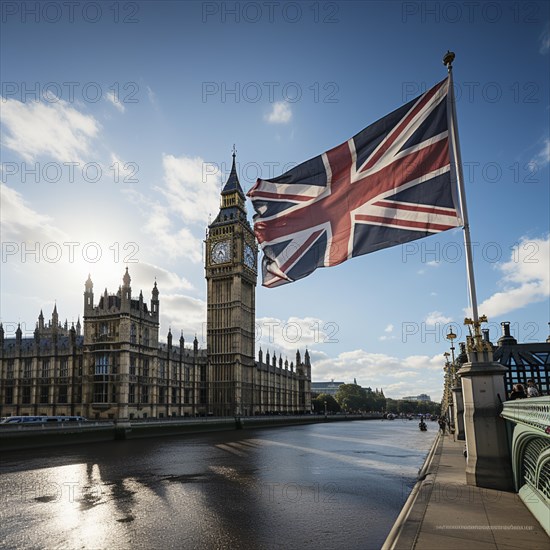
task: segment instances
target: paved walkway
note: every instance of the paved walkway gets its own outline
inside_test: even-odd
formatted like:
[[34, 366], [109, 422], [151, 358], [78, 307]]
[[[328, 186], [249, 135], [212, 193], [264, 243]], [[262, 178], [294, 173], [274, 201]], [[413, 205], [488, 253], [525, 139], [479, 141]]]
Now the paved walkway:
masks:
[[452, 436], [446, 435], [437, 441], [432, 459], [424, 473], [424, 481], [415, 486], [416, 498], [408, 510], [406, 504], [395, 528], [384, 545], [384, 549], [401, 550], [510, 550], [514, 549], [529, 550], [549, 550], [550, 539], [537, 521], [516, 494], [470, 486], [466, 484], [465, 474], [464, 441], [453, 441]]

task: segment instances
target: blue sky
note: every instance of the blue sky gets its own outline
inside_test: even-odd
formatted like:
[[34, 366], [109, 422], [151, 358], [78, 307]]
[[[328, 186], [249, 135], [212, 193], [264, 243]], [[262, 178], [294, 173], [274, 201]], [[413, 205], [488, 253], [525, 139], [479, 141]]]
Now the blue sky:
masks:
[[[491, 339], [498, 339], [501, 321], [509, 321], [519, 341], [541, 341], [549, 335], [549, 132], [550, 16], [548, 3], [526, 2], [225, 2], [77, 2], [72, 13], [63, 2], [49, 2], [34, 12], [35, 1], [2, 4], [1, 35], [1, 98], [2, 262], [0, 317], [9, 336], [20, 322], [25, 331], [32, 331], [40, 308], [48, 319], [55, 300], [61, 317], [74, 322], [82, 312], [83, 283], [90, 272], [97, 296], [106, 288], [115, 293], [128, 264], [135, 295], [142, 289], [147, 300], [156, 276], [161, 294], [161, 338], [170, 328], [190, 341], [196, 333], [204, 346], [205, 288], [202, 246], [208, 218], [217, 213], [220, 189], [230, 167], [232, 145], [236, 144], [240, 181], [246, 190], [260, 177], [269, 178], [336, 145], [441, 80], [447, 72], [440, 59], [448, 48], [456, 52], [455, 77], [459, 129], [471, 226], [480, 313], [488, 314]], [[462, 231], [458, 229], [321, 270], [296, 283], [269, 290], [257, 287], [258, 347], [292, 357], [297, 346], [311, 350], [314, 380], [336, 379], [384, 389], [389, 397], [423, 393], [440, 398], [449, 324], [464, 338], [463, 318], [468, 305]]]

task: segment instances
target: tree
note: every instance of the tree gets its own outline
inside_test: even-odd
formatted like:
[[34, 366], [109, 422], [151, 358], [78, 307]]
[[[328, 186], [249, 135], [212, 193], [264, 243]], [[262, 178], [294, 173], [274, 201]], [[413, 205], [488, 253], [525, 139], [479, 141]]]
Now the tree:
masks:
[[369, 387], [365, 388], [366, 394], [366, 405], [365, 410], [370, 411], [384, 411], [386, 406], [386, 399], [381, 391], [376, 390], [374, 391]]
[[429, 413], [436, 416], [440, 414], [440, 404], [434, 402], [416, 401], [397, 400], [386, 398], [386, 411], [398, 414], [400, 413], [405, 414], [425, 414]]
[[386, 408], [386, 401], [387, 401], [383, 393], [378, 391], [373, 393], [374, 404], [371, 410], [376, 411], [384, 411]]
[[352, 412], [357, 411], [366, 410], [368, 406], [367, 391], [356, 384], [342, 384], [338, 389], [335, 396], [336, 400], [342, 408], [343, 410]]
[[315, 412], [320, 413], [325, 413], [325, 401], [327, 411], [332, 413], [341, 411], [340, 406], [333, 396], [325, 393], [321, 393], [315, 397], [312, 401], [313, 407]]

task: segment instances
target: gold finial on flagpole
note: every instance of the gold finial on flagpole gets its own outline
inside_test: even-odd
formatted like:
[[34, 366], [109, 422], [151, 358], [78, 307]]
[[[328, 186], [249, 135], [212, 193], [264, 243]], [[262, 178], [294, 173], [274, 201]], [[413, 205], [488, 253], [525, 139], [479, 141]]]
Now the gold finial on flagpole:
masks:
[[447, 50], [447, 53], [444, 55], [443, 60], [444, 65], [447, 66], [449, 72], [451, 72], [452, 68], [452, 64], [455, 58], [455, 53], [450, 51], [451, 50]]

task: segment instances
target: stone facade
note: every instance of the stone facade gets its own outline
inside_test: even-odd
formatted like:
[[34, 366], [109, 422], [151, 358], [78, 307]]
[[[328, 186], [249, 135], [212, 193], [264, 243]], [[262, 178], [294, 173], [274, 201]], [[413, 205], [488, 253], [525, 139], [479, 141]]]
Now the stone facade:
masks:
[[[175, 345], [171, 331], [167, 333], [166, 342], [160, 343], [158, 318], [160, 306], [156, 284], [153, 288], [150, 304], [145, 303], [141, 292], [138, 299], [131, 298], [130, 275], [126, 271], [123, 284], [116, 294], [103, 293], [95, 305], [91, 278], [86, 281], [83, 332], [79, 322], [70, 328], [59, 323], [56, 307], [49, 323], [45, 324], [41, 311], [33, 338], [23, 338], [19, 327], [14, 338], [6, 338], [0, 324], [0, 416], [27, 415], [82, 415], [90, 419], [139, 418], [163, 418], [175, 416], [300, 413], [310, 412], [311, 363], [307, 349], [302, 362], [298, 351], [295, 363], [260, 352], [251, 370], [246, 402], [239, 403], [240, 410], [236, 409], [235, 397], [229, 397], [227, 410], [216, 408], [217, 403], [211, 401], [216, 387], [213, 362], [206, 349], [200, 349], [196, 337], [191, 345], [186, 345], [182, 334]], [[236, 388], [240, 380], [230, 380], [231, 387]]]

